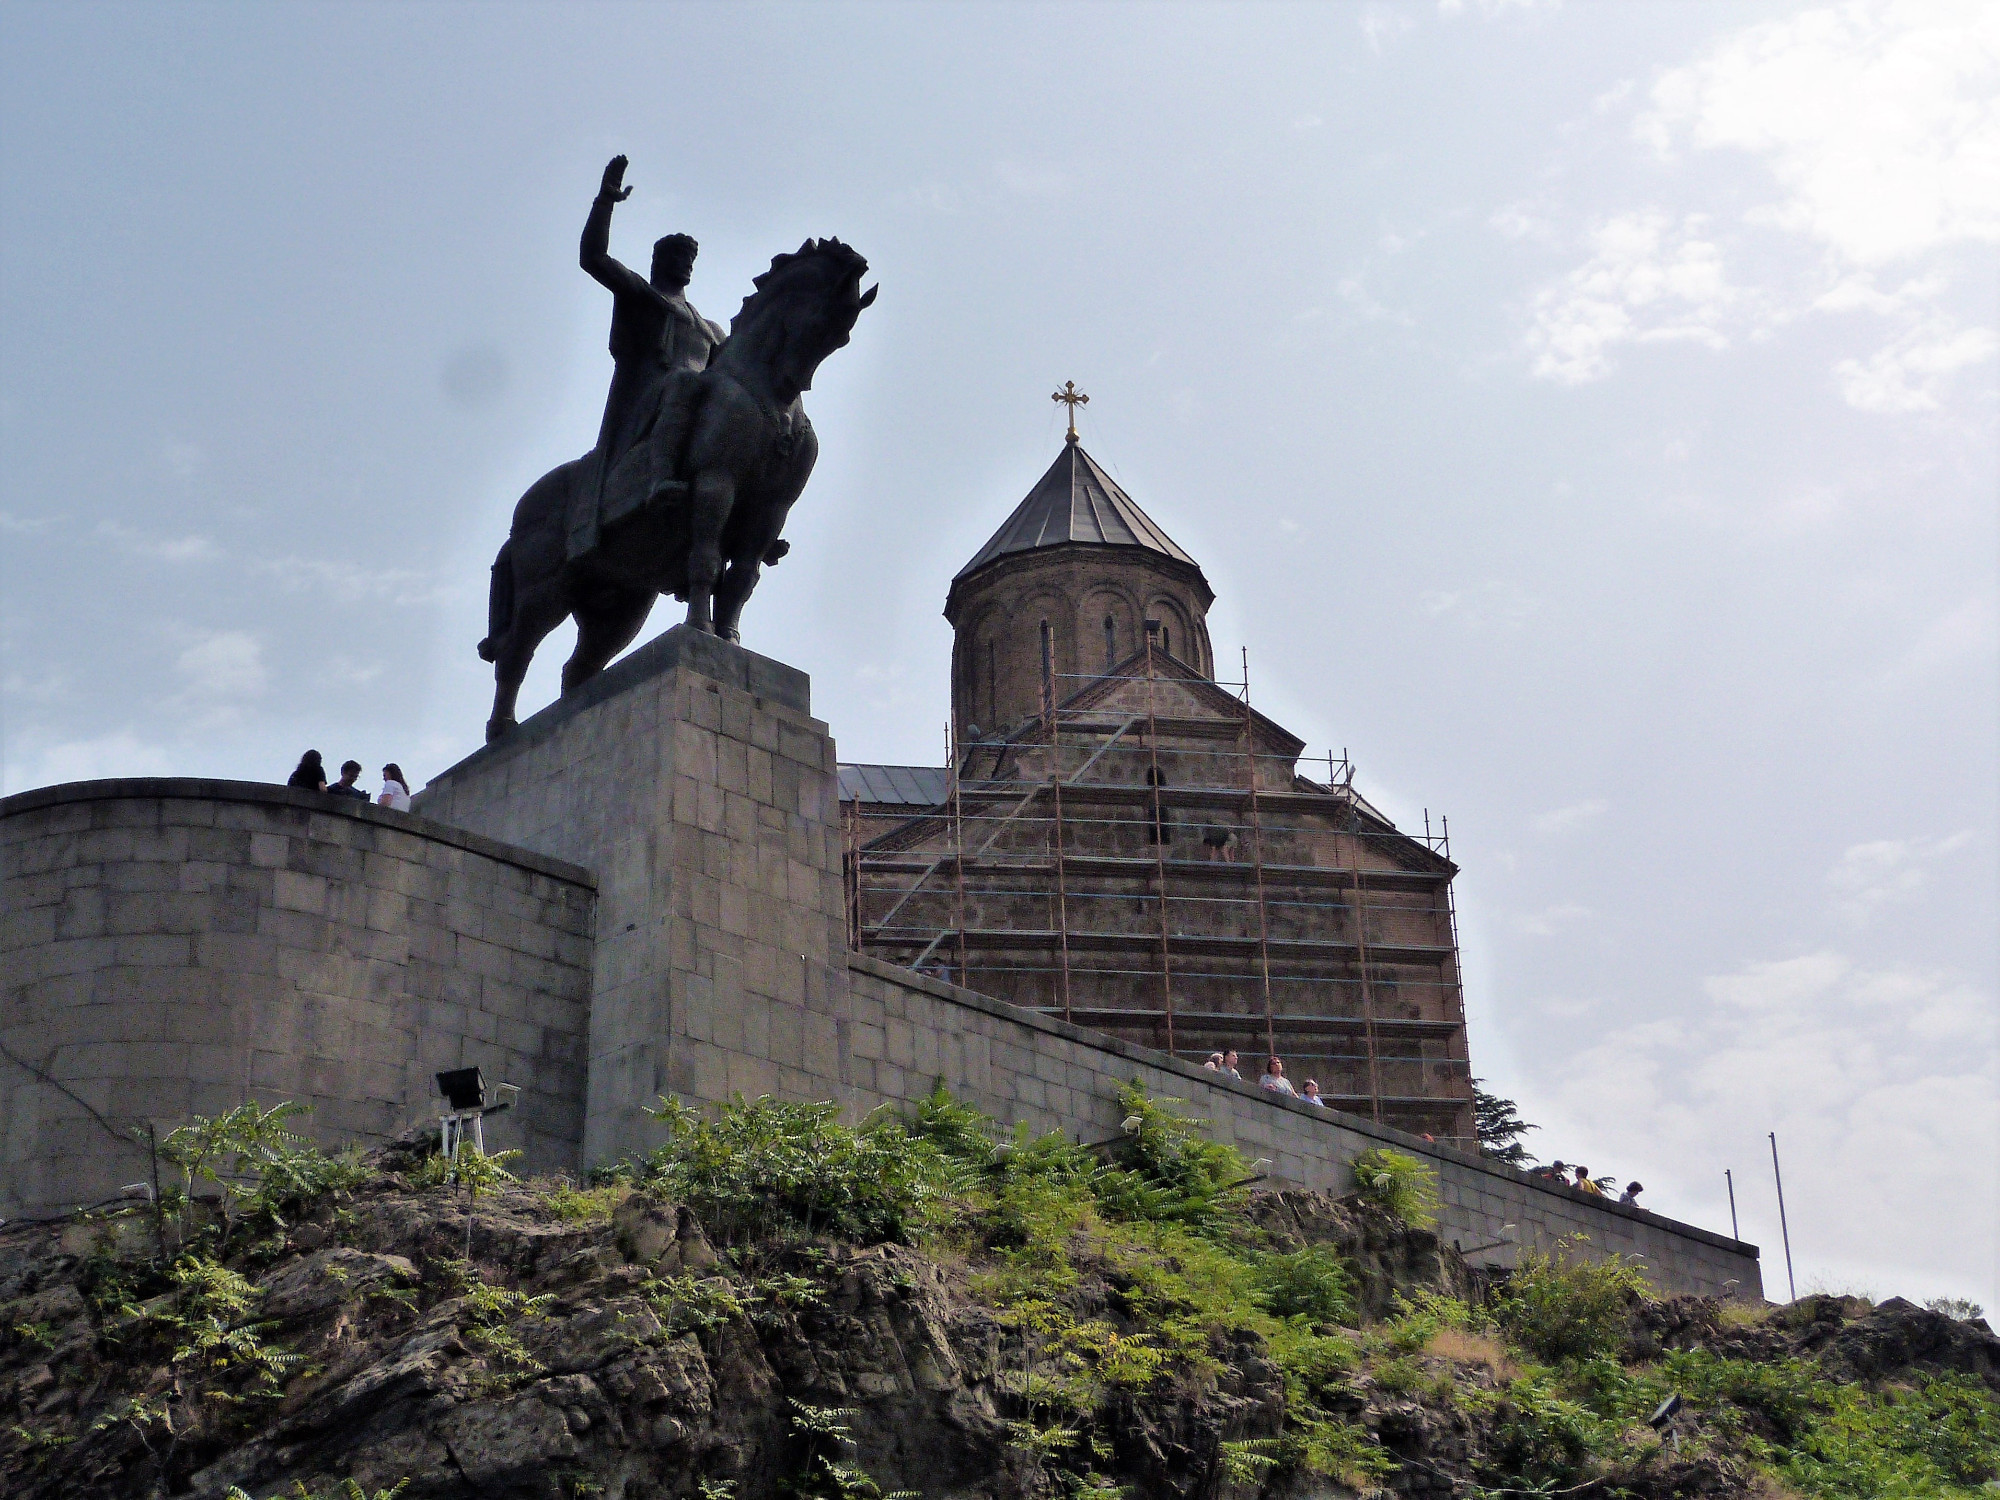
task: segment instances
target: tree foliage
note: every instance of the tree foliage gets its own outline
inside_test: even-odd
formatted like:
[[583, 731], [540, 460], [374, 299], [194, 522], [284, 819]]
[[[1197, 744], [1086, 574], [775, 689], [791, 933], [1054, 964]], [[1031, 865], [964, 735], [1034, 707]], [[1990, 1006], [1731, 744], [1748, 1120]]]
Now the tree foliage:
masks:
[[1482, 1154], [1523, 1170], [1539, 1160], [1521, 1144], [1522, 1136], [1540, 1128], [1519, 1117], [1517, 1102], [1487, 1091], [1483, 1086], [1485, 1080], [1474, 1078], [1473, 1083], [1476, 1127]]

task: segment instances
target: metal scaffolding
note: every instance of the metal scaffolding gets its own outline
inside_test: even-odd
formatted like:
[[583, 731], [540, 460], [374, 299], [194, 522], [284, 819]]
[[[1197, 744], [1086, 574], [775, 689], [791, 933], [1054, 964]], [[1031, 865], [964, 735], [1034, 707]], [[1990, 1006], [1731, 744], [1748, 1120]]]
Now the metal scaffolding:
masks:
[[[1354, 794], [1352, 763], [1329, 752], [1324, 786], [1298, 774], [1295, 756], [1260, 749], [1245, 656], [1239, 684], [1199, 678], [1157, 649], [1151, 631], [1127, 676], [1046, 674], [1040, 719], [1009, 737], [965, 744], [952, 724], [947, 794], [938, 805], [863, 819], [858, 800], [843, 809], [851, 940], [857, 949], [1198, 1062], [1213, 1052], [1254, 1045], [1328, 1075], [1327, 1104], [1429, 1132], [1438, 1120], [1469, 1118], [1470, 1090], [1447, 831], [1398, 832]], [[1190, 717], [1163, 700], [1176, 681], [1235, 692], [1234, 720]], [[1143, 685], [1113, 709], [1084, 688]], [[1174, 842], [1197, 817], [1202, 857], [1185, 856]]]

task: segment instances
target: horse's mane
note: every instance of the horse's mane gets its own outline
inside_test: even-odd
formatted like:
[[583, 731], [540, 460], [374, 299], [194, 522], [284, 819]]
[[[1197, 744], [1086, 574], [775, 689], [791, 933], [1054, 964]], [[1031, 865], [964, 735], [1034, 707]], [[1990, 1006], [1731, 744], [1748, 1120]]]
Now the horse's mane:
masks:
[[767, 271], [753, 279], [753, 291], [745, 298], [729, 329], [732, 335], [743, 325], [786, 296], [808, 272], [813, 278], [836, 286], [851, 279], [857, 287], [868, 269], [868, 262], [859, 252], [835, 238], [817, 239], [807, 238], [796, 252], [776, 254]]

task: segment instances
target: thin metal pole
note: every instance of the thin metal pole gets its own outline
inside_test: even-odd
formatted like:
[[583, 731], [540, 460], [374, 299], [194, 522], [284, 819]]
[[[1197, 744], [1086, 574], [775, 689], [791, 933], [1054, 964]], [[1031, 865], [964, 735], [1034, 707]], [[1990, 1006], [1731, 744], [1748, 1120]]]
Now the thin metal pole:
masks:
[[1725, 1178], [1731, 1215], [1732, 1229], [1732, 1238], [1740, 1241], [1740, 1232], [1738, 1222], [1737, 1211], [1733, 1188], [1733, 1176], [1730, 1169], [1725, 1169]]
[[948, 749], [950, 756], [950, 780], [952, 804], [951, 854], [955, 881], [955, 921], [958, 965], [957, 982], [962, 986], [969, 987], [967, 974], [965, 888], [963, 864], [962, 799], [960, 786], [958, 732], [954, 708], [953, 716], [947, 723]]
[[1371, 1118], [1377, 1123], [1381, 1122], [1381, 1089], [1378, 1046], [1367, 947], [1367, 922], [1362, 870], [1363, 851], [1358, 810], [1350, 805], [1351, 829], [1353, 909], [1364, 1024], [1368, 1062]]
[[1786, 1259], [1790, 1300], [1797, 1301], [1796, 1289], [1786, 1216], [1781, 1173], [1775, 1135], [1773, 1131], [1769, 1136], [1773, 1160], [1774, 1173], [1781, 1219], [1781, 1229]]
[[1051, 718], [1051, 781], [1053, 789], [1053, 848], [1057, 890], [1057, 905], [1061, 968], [1063, 1016], [1066, 1022], [1073, 1022], [1064, 847], [1064, 814], [1062, 798], [1063, 775], [1060, 735], [1060, 709]]
[[1159, 886], [1162, 996], [1164, 1009], [1167, 1049], [1169, 1056], [1176, 1054], [1167, 877], [1164, 841], [1165, 833], [1161, 798], [1153, 653], [1153, 630], [1141, 630], [1144, 637], [1147, 707], [1147, 730], [1151, 800], [1152, 836], [1156, 857], [1156, 876]]
[[1244, 757], [1248, 782], [1250, 827], [1257, 908], [1259, 947], [1267, 1058], [1276, 1055], [1274, 1015], [1272, 997], [1268, 939], [1268, 913], [1265, 890], [1252, 716], [1246, 646], [1242, 648]]

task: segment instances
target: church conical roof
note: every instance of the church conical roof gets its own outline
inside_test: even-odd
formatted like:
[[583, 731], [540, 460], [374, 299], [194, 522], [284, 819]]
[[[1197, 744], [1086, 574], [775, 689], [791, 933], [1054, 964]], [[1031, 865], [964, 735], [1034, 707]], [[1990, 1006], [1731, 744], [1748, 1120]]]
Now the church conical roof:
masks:
[[1072, 542], [1145, 549], [1196, 567], [1194, 560], [1167, 536], [1073, 439], [1031, 491], [979, 552], [955, 575], [954, 584], [1003, 556]]

